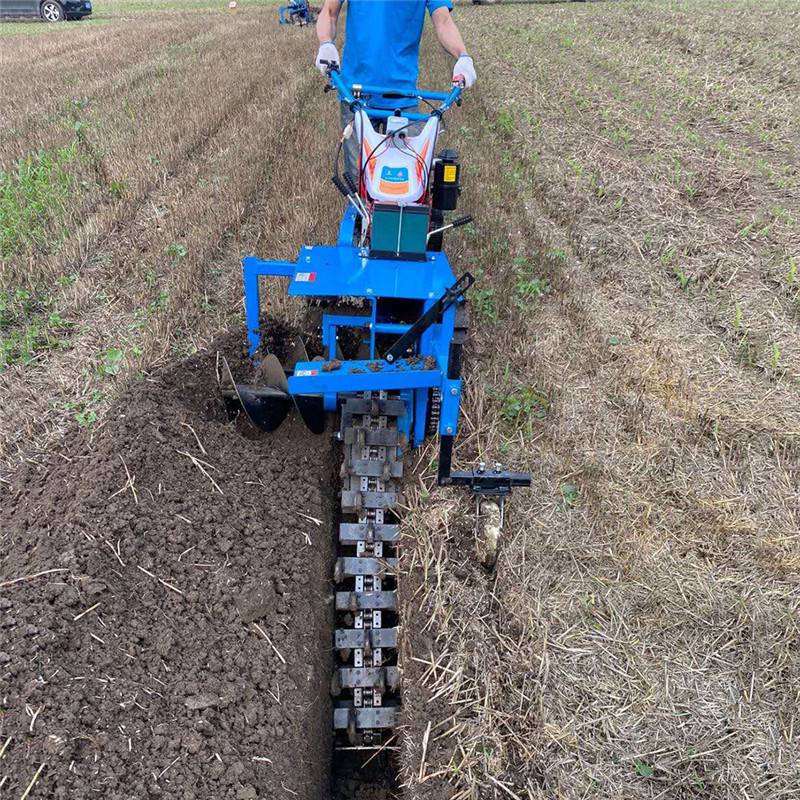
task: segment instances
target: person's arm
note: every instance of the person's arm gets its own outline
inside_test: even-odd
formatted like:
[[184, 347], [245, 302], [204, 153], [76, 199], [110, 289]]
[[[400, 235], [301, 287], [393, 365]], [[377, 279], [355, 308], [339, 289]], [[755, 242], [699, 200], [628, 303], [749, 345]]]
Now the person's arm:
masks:
[[337, 23], [343, 0], [325, 0], [323, 7], [319, 14], [316, 25], [316, 30], [320, 45], [315, 61], [315, 65], [322, 75], [326, 76], [329, 63], [340, 64], [339, 54], [335, 43]]
[[436, 36], [439, 42], [446, 51], [452, 56], [457, 59], [466, 52], [466, 48], [463, 39], [448, 7], [444, 6], [440, 6], [433, 11], [431, 15]]
[[323, 7], [318, 16], [316, 24], [316, 31], [320, 45], [328, 42], [335, 43], [337, 32], [337, 24], [342, 4], [340, 0], [325, 0]]
[[435, 33], [439, 42], [448, 53], [457, 59], [453, 72], [453, 81], [462, 80], [467, 88], [471, 87], [476, 81], [476, 74], [472, 59], [467, 53], [463, 39], [453, 18], [448, 4], [436, 7], [431, 14]]

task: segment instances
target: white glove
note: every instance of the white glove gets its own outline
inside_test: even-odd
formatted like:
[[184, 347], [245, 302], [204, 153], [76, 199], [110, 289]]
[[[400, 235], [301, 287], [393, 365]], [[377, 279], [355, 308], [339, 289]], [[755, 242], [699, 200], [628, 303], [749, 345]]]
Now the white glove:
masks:
[[476, 74], [472, 58], [468, 55], [462, 54], [455, 63], [453, 70], [453, 82], [463, 82], [466, 88], [471, 88], [476, 81]]
[[338, 65], [339, 63], [339, 54], [336, 46], [333, 42], [329, 41], [321, 44], [318, 51], [315, 63], [322, 76], [326, 76], [329, 65], [321, 62], [333, 62]]

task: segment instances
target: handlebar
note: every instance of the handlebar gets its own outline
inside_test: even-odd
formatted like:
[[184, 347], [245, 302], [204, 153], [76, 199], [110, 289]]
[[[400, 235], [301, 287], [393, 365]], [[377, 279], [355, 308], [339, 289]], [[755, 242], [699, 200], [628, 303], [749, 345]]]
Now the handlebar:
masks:
[[344, 83], [341, 77], [338, 64], [328, 62], [328, 76], [331, 88], [336, 90], [353, 112], [363, 108], [371, 118], [383, 119], [393, 116], [394, 112], [387, 109], [371, 108], [361, 95], [387, 95], [391, 97], [439, 101], [439, 106], [428, 113], [408, 112], [403, 112], [403, 116], [410, 120], [419, 121], [426, 120], [433, 116], [442, 116], [453, 104], [460, 105], [463, 86], [459, 83], [455, 83], [449, 92], [438, 92], [419, 90], [398, 90], [394, 88], [369, 85], [360, 85], [359, 97], [355, 97], [350, 89]]

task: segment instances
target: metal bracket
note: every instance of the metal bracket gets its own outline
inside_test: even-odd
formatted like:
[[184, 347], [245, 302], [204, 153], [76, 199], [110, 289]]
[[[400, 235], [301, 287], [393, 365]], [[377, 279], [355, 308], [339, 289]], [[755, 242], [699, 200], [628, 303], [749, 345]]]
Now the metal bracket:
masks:
[[463, 486], [468, 488], [473, 495], [479, 497], [505, 497], [510, 495], [514, 487], [530, 487], [532, 482], [530, 473], [514, 472], [503, 470], [500, 464], [496, 462], [491, 470], [487, 470], [485, 464], [480, 463], [477, 468], [465, 471], [451, 471], [453, 440], [453, 436], [441, 436], [440, 441], [440, 448], [438, 470], [438, 485]]

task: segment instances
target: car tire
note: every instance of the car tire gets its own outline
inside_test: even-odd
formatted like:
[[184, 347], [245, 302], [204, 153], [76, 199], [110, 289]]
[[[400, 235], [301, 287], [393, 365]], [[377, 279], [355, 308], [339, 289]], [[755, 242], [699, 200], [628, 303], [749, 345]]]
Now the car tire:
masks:
[[64, 10], [60, 3], [55, 0], [45, 0], [40, 7], [40, 13], [43, 20], [47, 22], [57, 22], [66, 20]]

